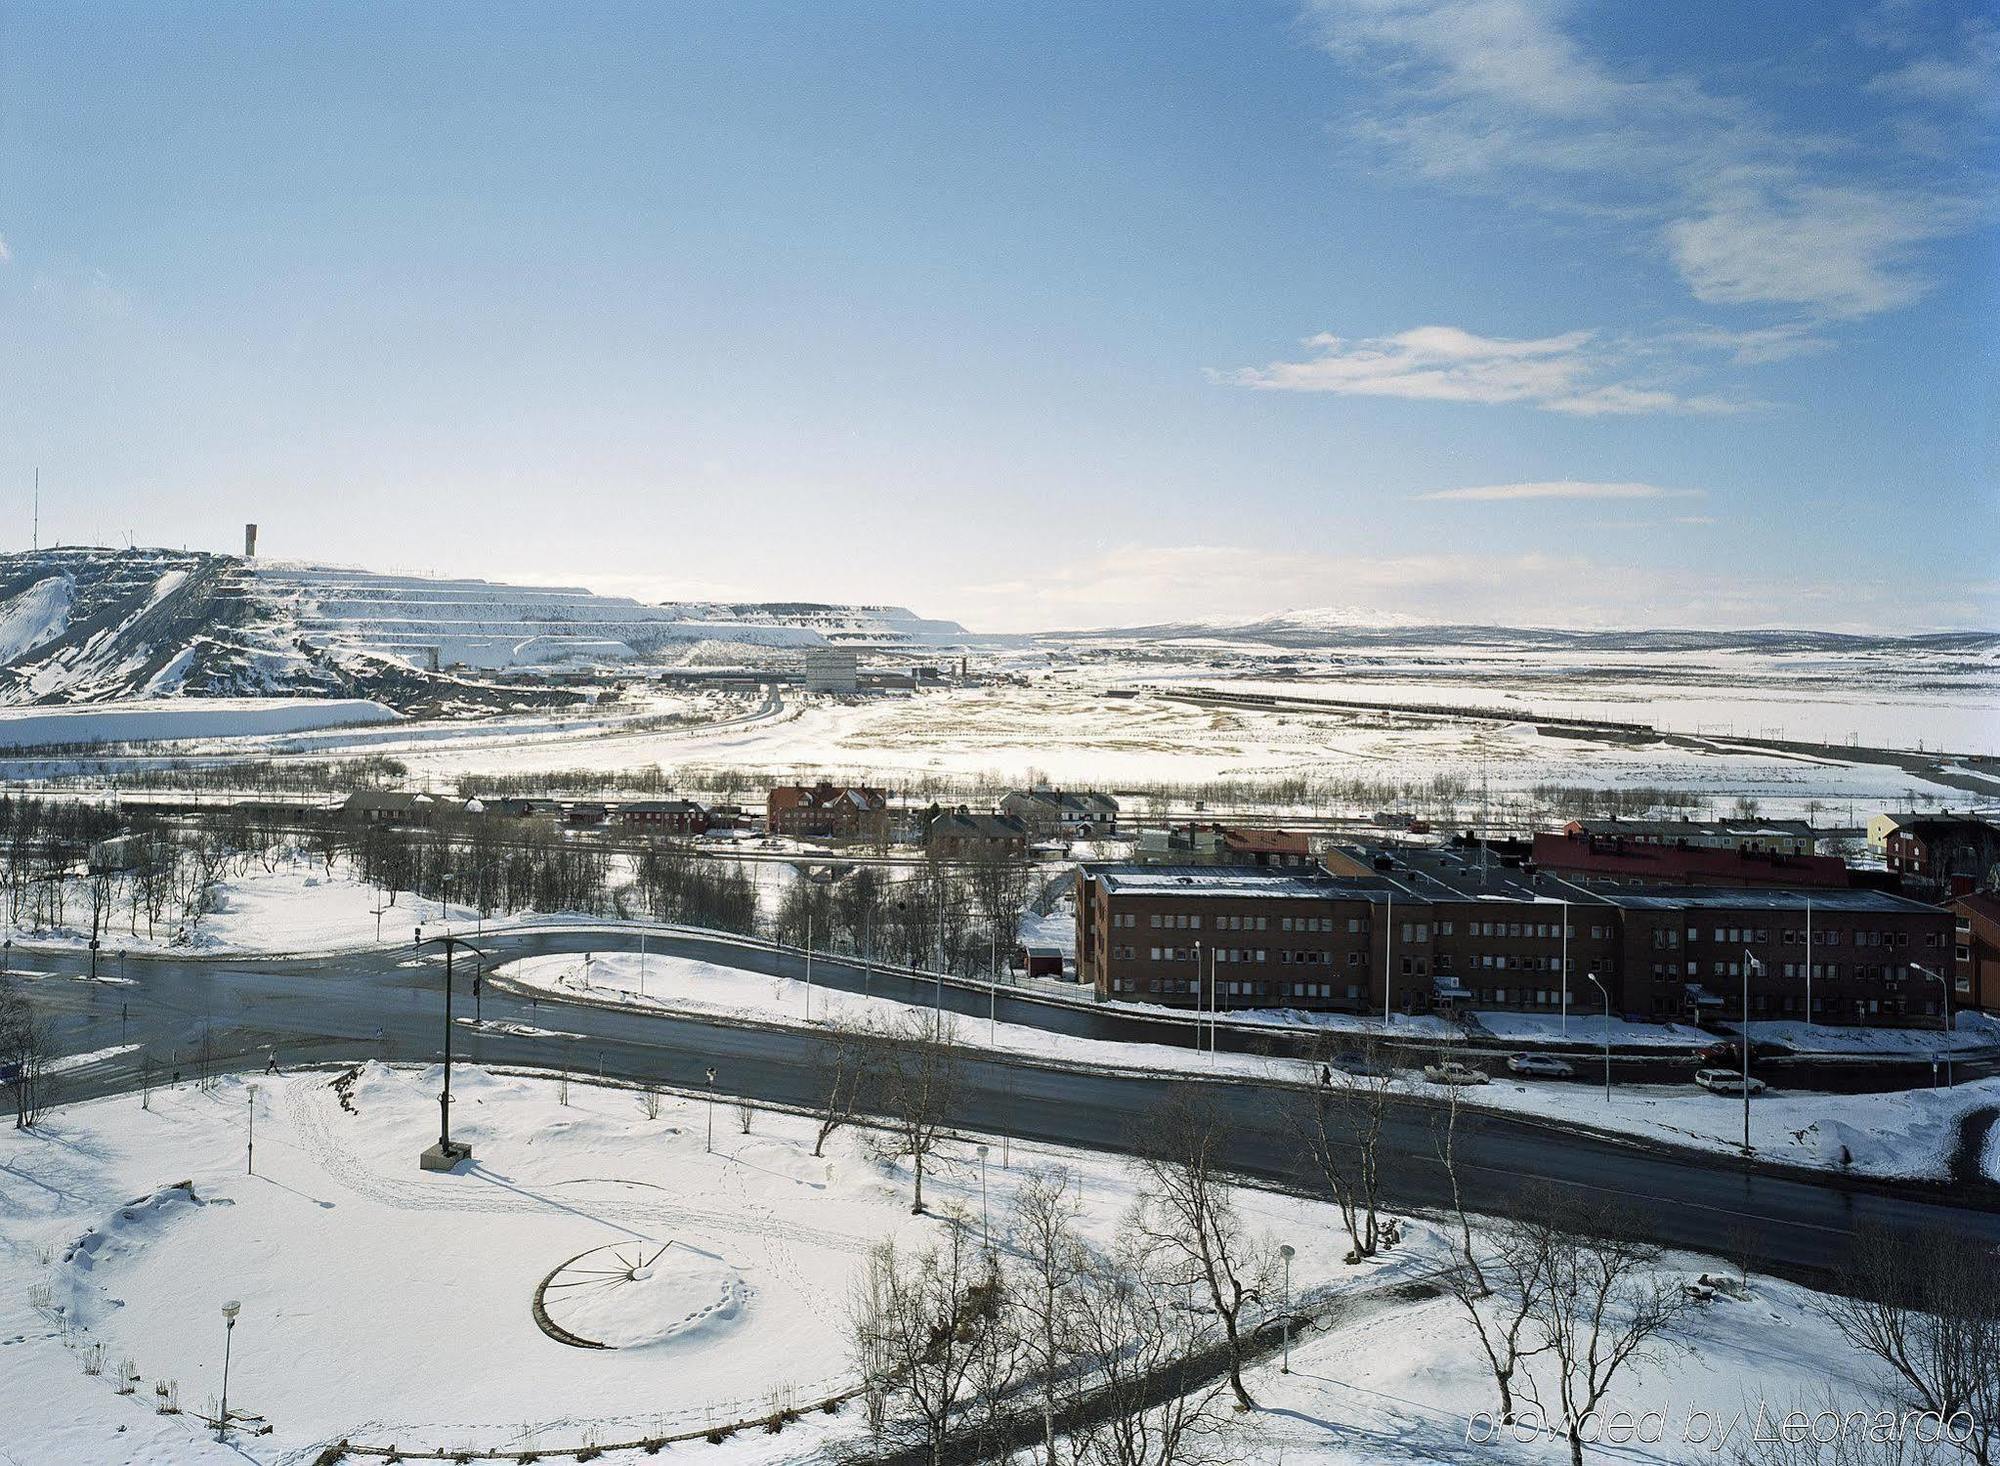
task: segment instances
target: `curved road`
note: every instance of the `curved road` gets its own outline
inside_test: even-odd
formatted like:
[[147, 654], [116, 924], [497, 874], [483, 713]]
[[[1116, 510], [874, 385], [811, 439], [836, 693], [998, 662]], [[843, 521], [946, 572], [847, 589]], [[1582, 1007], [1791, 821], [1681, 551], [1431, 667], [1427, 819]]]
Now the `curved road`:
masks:
[[[197, 959], [135, 956], [100, 962], [100, 981], [81, 980], [87, 957], [15, 948], [12, 968], [53, 1019], [60, 1052], [85, 1054], [127, 1044], [139, 1047], [61, 1076], [64, 1100], [130, 1091], [175, 1069], [192, 1078], [206, 1032], [220, 1068], [257, 1068], [274, 1049], [281, 1063], [436, 1060], [442, 1033], [439, 961], [414, 961], [408, 946], [320, 957]], [[1731, 1159], [1643, 1146], [1504, 1115], [1461, 1112], [1458, 1152], [1467, 1205], [1492, 1210], [1529, 1181], [1544, 1181], [1623, 1201], [1653, 1241], [1733, 1256], [1747, 1248], [1762, 1267], [1817, 1282], [1838, 1264], [1857, 1225], [1943, 1226], [2000, 1241], [2000, 1199], [1992, 1188], [1877, 1184], [1749, 1166]], [[796, 1105], [812, 1102], [814, 1036], [794, 1030], [541, 999], [493, 988], [483, 997], [485, 1028], [455, 1030], [454, 1056], [488, 1064], [553, 1068], [699, 1090], [712, 1063], [719, 1092]], [[1037, 1141], [1102, 1150], [1124, 1151], [1175, 1090], [1197, 1082], [1067, 1067], [968, 1049], [957, 1126]], [[1242, 1172], [1280, 1185], [1293, 1180], [1296, 1150], [1278, 1117], [1284, 1085], [1234, 1078], [1209, 1090], [1238, 1129], [1234, 1163]], [[1443, 1169], [1435, 1159], [1430, 1104], [1410, 1099], [1396, 1103], [1388, 1124], [1385, 1193], [1399, 1205], [1440, 1205], [1448, 1199]], [[1143, 1021], [1001, 991], [1001, 1017], [1088, 1036], [1152, 1039], [1177, 1031]], [[488, 934], [479, 941], [497, 962], [528, 955], [637, 948], [638, 933], [553, 930]], [[705, 936], [652, 934], [650, 951], [800, 977], [798, 956]], [[815, 957], [815, 983], [929, 1004], [936, 993], [932, 982]], [[944, 986], [945, 1006], [984, 1019], [987, 992]], [[469, 1017], [473, 1006], [461, 973], [456, 1013]]]

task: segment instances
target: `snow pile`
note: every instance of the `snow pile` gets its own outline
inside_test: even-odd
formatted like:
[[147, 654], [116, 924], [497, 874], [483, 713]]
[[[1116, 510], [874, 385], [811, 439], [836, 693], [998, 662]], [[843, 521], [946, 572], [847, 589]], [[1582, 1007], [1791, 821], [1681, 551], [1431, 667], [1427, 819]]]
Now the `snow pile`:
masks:
[[41, 579], [0, 607], [0, 663], [10, 662], [39, 646], [59, 636], [66, 630], [75, 597], [75, 582], [69, 575], [53, 575]]

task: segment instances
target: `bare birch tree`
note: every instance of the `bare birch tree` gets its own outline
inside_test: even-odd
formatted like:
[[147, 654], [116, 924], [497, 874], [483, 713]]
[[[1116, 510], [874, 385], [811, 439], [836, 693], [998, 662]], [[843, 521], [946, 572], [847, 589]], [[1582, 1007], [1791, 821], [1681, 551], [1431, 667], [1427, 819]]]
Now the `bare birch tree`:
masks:
[[821, 1157], [826, 1142], [839, 1130], [850, 1124], [863, 1103], [872, 1071], [869, 1062], [868, 1030], [836, 1021], [814, 1037], [811, 1064], [815, 1097], [814, 1112], [817, 1123], [813, 1157]]
[[1186, 1306], [1183, 1257], [1177, 1248], [1160, 1246], [1133, 1232], [1111, 1255], [1093, 1258], [1079, 1282], [1075, 1317], [1076, 1343], [1097, 1384], [1090, 1411], [1070, 1435], [1073, 1457], [1082, 1466], [1230, 1466], [1250, 1458], [1223, 1378], [1209, 1378], [1201, 1360], [1214, 1335], [1199, 1312]]
[[1383, 1133], [1392, 1095], [1394, 1070], [1371, 1045], [1363, 1050], [1361, 1064], [1335, 1075], [1326, 1059], [1319, 1061], [1323, 1081], [1310, 1092], [1299, 1094], [1287, 1107], [1286, 1126], [1298, 1143], [1300, 1167], [1308, 1184], [1318, 1186], [1337, 1207], [1351, 1242], [1354, 1262], [1375, 1255], [1381, 1246], [1380, 1201], [1380, 1157]]
[[1076, 1228], [1081, 1211], [1081, 1187], [1063, 1167], [1052, 1167], [1032, 1172], [1017, 1190], [1012, 1209], [1009, 1297], [1021, 1316], [1019, 1329], [1025, 1340], [1025, 1357], [1040, 1398], [1043, 1466], [1058, 1466], [1056, 1420], [1058, 1410], [1076, 1392], [1080, 1330], [1085, 1326], [1077, 1311], [1085, 1305], [1081, 1290], [1093, 1261]]
[[1230, 1388], [1242, 1410], [1256, 1407], [1242, 1380], [1246, 1312], [1268, 1296], [1275, 1270], [1270, 1248], [1246, 1236], [1221, 1159], [1226, 1148], [1226, 1129], [1204, 1099], [1182, 1096], [1171, 1102], [1142, 1141], [1139, 1165], [1147, 1186], [1134, 1220], [1135, 1231], [1149, 1244], [1149, 1255], [1159, 1265], [1172, 1267], [1179, 1281], [1204, 1290], [1224, 1332]]
[[0, 986], [0, 1071], [13, 1102], [16, 1129], [33, 1128], [48, 1101], [47, 1063], [51, 1055], [51, 1043], [47, 1025], [27, 998], [12, 986]]
[[955, 1104], [961, 1080], [955, 1025], [949, 1015], [939, 1016], [913, 1008], [898, 1020], [881, 1052], [880, 1084], [897, 1153], [911, 1159], [914, 1173], [912, 1214], [924, 1212], [923, 1185], [925, 1163], [947, 1136], [947, 1117]]
[[1823, 1313], [1853, 1346], [1872, 1356], [1891, 1372], [1895, 1393], [1911, 1407], [1970, 1425], [1960, 1451], [1981, 1466], [1992, 1466], [2000, 1452], [2000, 1257], [1991, 1246], [1968, 1234], [1940, 1228], [1917, 1232], [1871, 1226], [1857, 1232], [1840, 1293], [1826, 1298]]
[[[950, 1224], [936, 1245], [914, 1254], [900, 1253], [891, 1241], [878, 1245], [849, 1305], [848, 1333], [855, 1358], [871, 1395], [879, 1402], [872, 1416], [880, 1429], [892, 1435], [922, 1441], [934, 1464], [943, 1462], [946, 1445], [967, 1404], [983, 1361], [999, 1343], [1001, 1306], [997, 1280], [965, 1227]], [[907, 1407], [899, 1420], [890, 1408], [899, 1401]]]
[[1654, 1246], [1625, 1240], [1625, 1220], [1611, 1209], [1577, 1202], [1546, 1186], [1525, 1194], [1510, 1228], [1533, 1261], [1533, 1299], [1525, 1305], [1534, 1356], [1543, 1356], [1518, 1376], [1521, 1390], [1551, 1423], [1560, 1423], [1569, 1443], [1572, 1466], [1583, 1466], [1584, 1429], [1619, 1374], [1636, 1361], [1654, 1361], [1688, 1304], [1683, 1288], [1661, 1274], [1662, 1253]]

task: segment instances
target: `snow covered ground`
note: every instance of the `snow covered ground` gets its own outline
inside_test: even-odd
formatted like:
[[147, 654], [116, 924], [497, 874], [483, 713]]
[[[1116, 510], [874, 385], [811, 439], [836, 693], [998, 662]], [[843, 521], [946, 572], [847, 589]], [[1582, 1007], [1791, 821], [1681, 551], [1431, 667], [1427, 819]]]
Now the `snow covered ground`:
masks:
[[257, 737], [398, 721], [400, 715], [380, 703], [365, 699], [307, 698], [212, 699], [130, 700], [100, 705], [0, 709], [0, 746], [9, 747]]
[[[1489, 1367], [1454, 1298], [1438, 1296], [1371, 1313], [1293, 1346], [1289, 1374], [1270, 1361], [1250, 1373], [1248, 1384], [1262, 1409], [1246, 1423], [1241, 1460], [1298, 1466], [1382, 1466], [1386, 1463], [1568, 1462], [1567, 1442], [1491, 1432], [1498, 1399]], [[1812, 1291], [1754, 1274], [1740, 1295], [1727, 1289], [1688, 1313], [1669, 1343], [1619, 1377], [1604, 1411], [1656, 1418], [1639, 1427], [1649, 1440], [1592, 1447], [1587, 1461], [1682, 1462], [1762, 1459], [1735, 1455], [1755, 1429], [1774, 1434], [1779, 1419], [1797, 1407], [1813, 1415], [1830, 1399], [1846, 1410], [1872, 1409], [1878, 1382], [1864, 1356], [1845, 1344], [1818, 1310]], [[1705, 1258], [1669, 1256], [1682, 1275], [1734, 1275]], [[1531, 1436], [1537, 1419], [1529, 1414], [1522, 1429]], [[1756, 1422], [1759, 1404], [1766, 1406], [1765, 1424]]]
[[[1081, 1181], [1085, 1235], [1108, 1240], [1133, 1194], [1132, 1172], [1113, 1158], [996, 1142], [982, 1173], [968, 1136], [951, 1141], [926, 1176], [933, 1217], [909, 1215], [907, 1166], [881, 1157], [864, 1132], [842, 1132], [814, 1159], [811, 1121], [760, 1109], [744, 1134], [728, 1102], [715, 1106], [712, 1152], [703, 1098], [666, 1092], [652, 1118], [642, 1092], [458, 1069], [454, 1132], [475, 1149], [457, 1175], [420, 1173], [415, 1156], [434, 1135], [438, 1071], [369, 1064], [344, 1074], [308, 1072], [92, 1102], [55, 1113], [35, 1132], [0, 1131], [0, 1459], [10, 1466], [148, 1466], [230, 1460], [303, 1465], [332, 1440], [426, 1449], [556, 1451], [711, 1427], [797, 1405], [805, 1413], [777, 1435], [755, 1428], [683, 1448], [724, 1466], [816, 1460], [865, 1428], [855, 1405], [824, 1415], [809, 1407], [852, 1383], [842, 1323], [849, 1289], [877, 1240], [921, 1246], [953, 1215], [1003, 1236], [1015, 1190], [1035, 1167], [1061, 1163]], [[1293, 1245], [1291, 1294], [1310, 1313], [1341, 1320], [1297, 1339], [1287, 1374], [1271, 1359], [1248, 1372], [1259, 1409], [1234, 1423], [1233, 1460], [1338, 1466], [1486, 1459], [1561, 1460], [1550, 1442], [1466, 1445], [1475, 1414], [1493, 1407], [1493, 1383], [1453, 1301], [1414, 1285], [1442, 1259], [1439, 1234], [1418, 1222], [1385, 1260], [1349, 1269], [1331, 1207], [1245, 1190], [1237, 1198], [1252, 1237]], [[1673, 1344], [1620, 1380], [1616, 1404], [1636, 1413], [1664, 1411], [1670, 1440], [1702, 1412], [1727, 1419], [1761, 1400], [1783, 1411], [1827, 1388], [1860, 1404], [1873, 1380], [1862, 1358], [1835, 1337], [1806, 1290], [1760, 1277], [1691, 1311]], [[214, 1442], [227, 1299], [242, 1304], [230, 1349], [231, 1443]], [[532, 1312], [538, 1286], [552, 1324], [615, 1349], [576, 1348], [541, 1330]], [[1668, 1279], [1727, 1271], [1711, 1258], [1668, 1256]], [[1671, 1449], [1622, 1453], [1644, 1461], [1688, 1459]], [[244, 1166], [255, 1111], [255, 1174]]]
[[[331, 1439], [411, 1446], [561, 1448], [711, 1427], [836, 1395], [852, 1382], [842, 1327], [849, 1287], [875, 1241], [935, 1238], [941, 1212], [982, 1224], [981, 1172], [970, 1142], [952, 1142], [926, 1171], [932, 1218], [910, 1216], [907, 1166], [880, 1158], [864, 1133], [842, 1132], [814, 1159], [810, 1120], [759, 1110], [745, 1135], [730, 1104], [715, 1106], [713, 1154], [706, 1149], [707, 1102], [669, 1092], [656, 1119], [632, 1090], [513, 1077], [458, 1069], [453, 1133], [474, 1147], [474, 1162], [451, 1176], [419, 1172], [416, 1155], [435, 1136], [438, 1071], [367, 1065], [343, 1082], [324, 1072], [162, 1090], [64, 1109], [33, 1132], [0, 1134], [0, 1463], [304, 1462]], [[996, 1142], [986, 1172], [988, 1214], [999, 1224], [1028, 1168], [1060, 1161], [1083, 1181], [1088, 1231], [1107, 1238], [1131, 1196], [1122, 1161]], [[1372, 1280], [1376, 1270], [1341, 1268], [1332, 1209], [1293, 1198], [1247, 1192], [1242, 1205], [1251, 1228], [1295, 1244], [1294, 1289]], [[730, 1464], [794, 1459], [862, 1426], [854, 1406], [830, 1416], [813, 1411], [778, 1437], [747, 1430], [701, 1458]], [[230, 1410], [271, 1429], [216, 1446], [195, 1416], [214, 1414], [222, 1361], [222, 1301], [243, 1305], [231, 1347]], [[551, 1280], [544, 1302], [555, 1323], [617, 1349], [574, 1348], [541, 1332], [531, 1312], [538, 1284]], [[176, 1382], [182, 1414], [155, 1414], [159, 1384]], [[244, 1173], [249, 1117], [256, 1110], [255, 1175]], [[113, 1387], [127, 1360], [139, 1381], [129, 1396]], [[102, 1345], [102, 1374], [84, 1373], [94, 1345]]]
[[1607, 1025], [1613, 1049], [1658, 1048], [1688, 1052], [1715, 1042], [1714, 1036], [1693, 1026], [1676, 1023], [1635, 1023], [1619, 1017], [1590, 1012], [1579, 1004], [1567, 1014], [1500, 1010], [1474, 1011], [1469, 1016], [1478, 1027], [1499, 1041], [1529, 1048], [1561, 1045], [1566, 1056], [1575, 1059], [1571, 1046], [1605, 1044]]
[[[376, 887], [353, 878], [346, 860], [336, 860], [332, 875], [321, 862], [298, 852], [269, 872], [257, 864], [221, 879], [216, 892], [217, 908], [189, 927], [175, 914], [148, 932], [143, 916], [135, 922], [121, 906], [102, 939], [104, 970], [113, 970], [117, 952], [186, 950], [259, 954], [323, 952], [361, 948], [382, 940], [407, 942], [416, 923], [474, 924], [476, 913], [467, 907], [444, 904], [404, 891], [391, 907]], [[81, 947], [88, 943], [88, 914], [80, 901], [71, 901], [67, 914], [70, 925], [61, 931], [15, 932], [15, 938], [50, 947]]]

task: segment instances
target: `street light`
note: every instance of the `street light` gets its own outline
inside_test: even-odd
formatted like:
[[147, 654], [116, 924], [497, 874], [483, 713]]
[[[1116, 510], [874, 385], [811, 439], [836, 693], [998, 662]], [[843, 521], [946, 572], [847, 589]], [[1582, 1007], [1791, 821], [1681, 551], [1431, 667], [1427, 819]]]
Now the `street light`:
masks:
[[225, 1440], [229, 1415], [227, 1400], [228, 1381], [234, 1328], [241, 1304], [234, 1299], [221, 1304], [221, 1312], [225, 1322], [225, 1362], [222, 1382], [221, 1401], [216, 1422], [217, 1441]]
[[976, 1148], [980, 1169], [982, 1205], [982, 1248], [991, 1254], [987, 1183], [987, 1159], [990, 1148], [988, 1144], [980, 1143]]
[[708, 1101], [705, 1152], [712, 1153], [716, 1071], [715, 1066], [708, 1066], [705, 1071], [709, 1097]]
[[1289, 1374], [1290, 1300], [1290, 1269], [1295, 1250], [1291, 1244], [1283, 1244], [1280, 1248], [1284, 1271], [1282, 1324], [1283, 1332], [1283, 1358], [1281, 1373]]
[[[1942, 974], [1913, 961], [1909, 964], [1912, 970], [1938, 981], [1944, 991], [1944, 1030], [1947, 1036], [1944, 1051], [1946, 1087], [1953, 1087], [1952, 1060], [1950, 1040], [1955, 1028], [1951, 1013], [1951, 986]], [[1935, 1067], [1933, 1073], [1935, 1083]]]
[[1750, 1054], [1751, 1046], [1749, 981], [1753, 969], [1761, 973], [1765, 965], [1745, 948], [1743, 970], [1743, 1018], [1741, 1034], [1743, 1125], [1742, 1149], [1746, 1157], [1752, 1153], [1750, 1109]]
[[248, 1112], [248, 1129], [246, 1147], [246, 1174], [254, 1175], [254, 1135], [255, 1105], [258, 1087], [254, 1084], [247, 1086]]
[[471, 1156], [470, 1145], [453, 1142], [449, 1134], [451, 1051], [453, 1029], [452, 1000], [453, 959], [457, 949], [462, 946], [483, 962], [487, 955], [471, 943], [449, 933], [427, 939], [421, 938], [420, 927], [416, 945], [419, 949], [428, 942], [442, 944], [445, 950], [443, 1079], [440, 1095], [440, 1137], [438, 1143], [421, 1154], [420, 1165], [426, 1171], [449, 1171]]
[[812, 987], [812, 972], [811, 968], [812, 958], [813, 915], [809, 908], [807, 915], [805, 953], [805, 1022], [811, 1023]]
[[1194, 944], [1196, 996], [1196, 1017], [1194, 1032], [1198, 1053], [1203, 1046], [1202, 1037], [1202, 1010], [1206, 1005], [1203, 999], [1202, 968], [1203, 942], [1197, 939]]
[[1603, 1031], [1605, 1100], [1608, 1105], [1611, 1099], [1611, 1006], [1607, 990], [1594, 972], [1586, 972], [1586, 977], [1598, 990], [1603, 999], [1604, 1008]]

